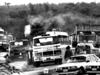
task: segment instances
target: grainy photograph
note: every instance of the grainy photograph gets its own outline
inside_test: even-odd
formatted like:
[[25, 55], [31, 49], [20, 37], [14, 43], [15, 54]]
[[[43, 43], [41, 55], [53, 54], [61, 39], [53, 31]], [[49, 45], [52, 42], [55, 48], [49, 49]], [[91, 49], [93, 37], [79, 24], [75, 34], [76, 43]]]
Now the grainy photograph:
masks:
[[98, 0], [0, 0], [0, 75], [100, 75], [100, 1]]

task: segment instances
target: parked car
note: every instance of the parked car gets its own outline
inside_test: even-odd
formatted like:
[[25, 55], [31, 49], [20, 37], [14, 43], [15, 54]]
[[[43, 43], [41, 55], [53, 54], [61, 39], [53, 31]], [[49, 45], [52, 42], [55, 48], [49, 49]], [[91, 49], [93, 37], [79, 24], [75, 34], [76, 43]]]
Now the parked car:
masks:
[[[99, 67], [100, 63], [99, 61], [100, 61], [99, 57], [98, 57], [94, 54], [79, 54], [81, 55], [77, 55], [71, 56], [65, 64], [59, 65], [54, 68], [51, 68], [45, 69], [43, 73], [45, 74], [43, 75], [47, 74], [45, 75], [49, 74], [48, 75], [52, 74], [51, 75], [54, 73], [63, 74], [67, 74], [72, 73], [70, 74], [74, 73], [73, 74], [81, 75], [87, 73], [92, 74], [88, 72], [91, 70], [87, 68], [91, 68], [89, 67], [93, 68], [92, 72], [93, 70], [95, 74], [96, 72], [97, 74], [97, 70], [99, 73], [99, 69], [95, 69]], [[98, 67], [94, 68], [96, 65]], [[93, 67], [91, 66], [95, 66]]]

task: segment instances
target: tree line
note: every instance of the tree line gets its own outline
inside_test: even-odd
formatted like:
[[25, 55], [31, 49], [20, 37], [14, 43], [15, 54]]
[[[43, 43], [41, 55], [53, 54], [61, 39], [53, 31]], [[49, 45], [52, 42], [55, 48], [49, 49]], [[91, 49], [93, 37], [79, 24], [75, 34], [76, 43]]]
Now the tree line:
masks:
[[0, 27], [4, 28], [4, 29], [10, 33], [11, 33], [18, 39], [26, 38], [24, 36], [24, 26], [28, 24], [31, 24], [32, 26], [32, 31], [31, 36], [34, 36], [39, 35], [46, 32], [46, 31], [51, 30], [54, 28], [56, 28], [56, 29], [68, 32], [70, 35], [74, 30], [74, 28], [76, 24], [86, 23], [91, 24], [99, 24], [100, 20], [100, 4], [98, 3], [93, 3], [95, 2], [90, 3], [86, 3], [82, 2], [84, 3], [75, 3], [77, 4], [72, 3], [68, 3], [54, 4], [45, 3], [43, 4], [33, 4], [29, 3], [28, 5], [22, 5], [8, 6], [10, 7], [4, 6], [0, 6]]

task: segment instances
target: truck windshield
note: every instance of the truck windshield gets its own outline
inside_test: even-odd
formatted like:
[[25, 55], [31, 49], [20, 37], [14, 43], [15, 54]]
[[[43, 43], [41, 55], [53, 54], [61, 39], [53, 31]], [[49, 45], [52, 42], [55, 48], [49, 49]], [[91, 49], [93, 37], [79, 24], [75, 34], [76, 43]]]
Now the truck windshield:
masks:
[[68, 62], [73, 63], [81, 62], [85, 62], [86, 61], [86, 57], [82, 56], [77, 56], [75, 57], [70, 57], [70, 60], [69, 58]]
[[41, 46], [45, 45], [58, 44], [59, 42], [59, 41], [58, 37], [42, 37], [44, 38], [40, 38], [34, 39], [34, 46]]

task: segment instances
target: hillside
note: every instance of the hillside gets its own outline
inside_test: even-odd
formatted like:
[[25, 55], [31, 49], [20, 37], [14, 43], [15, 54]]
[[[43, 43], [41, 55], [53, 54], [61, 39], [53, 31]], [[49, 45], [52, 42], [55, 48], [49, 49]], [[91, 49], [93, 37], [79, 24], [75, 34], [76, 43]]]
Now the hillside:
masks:
[[0, 27], [2, 27], [7, 31], [10, 33], [11, 33], [18, 39], [24, 38], [24, 26], [28, 24], [34, 25], [33, 26], [32, 34], [30, 35], [34, 36], [46, 31], [51, 30], [52, 30], [52, 28], [60, 29], [60, 30], [68, 32], [69, 34], [73, 32], [74, 30], [75, 25], [78, 24], [84, 23], [93, 24], [100, 24], [100, 4], [98, 3], [99, 4], [93, 3], [75, 3], [77, 4], [69, 3], [64, 3], [56, 5], [57, 4], [51, 4], [46, 3], [42, 4], [34, 4], [36, 5], [30, 4], [26, 5], [12, 6], [6, 7], [8, 6], [0, 6]]

